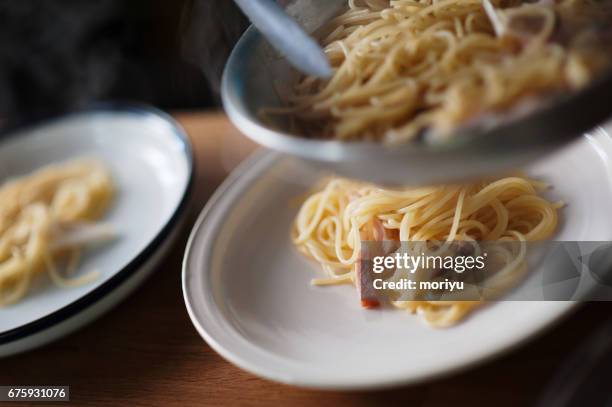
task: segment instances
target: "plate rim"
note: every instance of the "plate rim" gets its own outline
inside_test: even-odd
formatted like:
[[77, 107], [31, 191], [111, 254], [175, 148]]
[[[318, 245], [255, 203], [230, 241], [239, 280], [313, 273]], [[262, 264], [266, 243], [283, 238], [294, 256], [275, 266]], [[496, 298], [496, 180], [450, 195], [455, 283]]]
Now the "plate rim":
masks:
[[80, 313], [84, 310], [94, 305], [100, 300], [121, 285], [139, 270], [164, 242], [166, 236], [173, 230], [174, 226], [188, 206], [189, 199], [192, 194], [195, 175], [195, 160], [191, 143], [185, 130], [172, 116], [154, 107], [142, 104], [128, 103], [98, 103], [91, 106], [66, 114], [36, 121], [29, 125], [19, 125], [12, 127], [7, 133], [0, 133], [0, 149], [2, 144], [20, 133], [65, 120], [72, 120], [85, 115], [109, 113], [145, 116], [153, 116], [166, 122], [171, 127], [171, 133], [181, 142], [188, 167], [188, 178], [180, 200], [170, 217], [159, 231], [140, 252], [136, 253], [132, 259], [122, 268], [116, 272], [106, 281], [86, 294], [67, 304], [61, 308], [42, 317], [11, 329], [0, 332], [0, 347], [42, 332]]
[[186, 247], [182, 267], [182, 282], [183, 296], [189, 317], [196, 330], [209, 346], [227, 361], [244, 370], [259, 377], [276, 382], [307, 389], [344, 391], [349, 390], [371, 390], [392, 388], [404, 385], [421, 383], [430, 380], [447, 376], [474, 366], [480, 365], [506, 354], [550, 330], [554, 326], [577, 310], [581, 304], [577, 302], [565, 302], [553, 316], [537, 328], [518, 339], [503, 345], [494, 351], [473, 359], [460, 361], [453, 366], [439, 371], [431, 371], [418, 375], [390, 378], [386, 377], [378, 380], [364, 380], [349, 382], [342, 380], [330, 381], [328, 377], [319, 381], [301, 378], [295, 376], [290, 379], [285, 375], [275, 373], [274, 369], [258, 367], [256, 363], [248, 360], [230, 350], [218, 340], [218, 335], [212, 334], [205, 328], [206, 320], [215, 320], [214, 315], [202, 322], [198, 319], [198, 315], [210, 314], [211, 310], [206, 305], [201, 312], [197, 312], [194, 305], [195, 300], [191, 301], [192, 291], [188, 287], [189, 264], [193, 255], [195, 239], [204, 231], [211, 212], [218, 206], [219, 202], [226, 194], [252, 167], [269, 160], [268, 168], [283, 157], [281, 153], [260, 149], [234, 169], [224, 182], [220, 185], [201, 211], [189, 236]]

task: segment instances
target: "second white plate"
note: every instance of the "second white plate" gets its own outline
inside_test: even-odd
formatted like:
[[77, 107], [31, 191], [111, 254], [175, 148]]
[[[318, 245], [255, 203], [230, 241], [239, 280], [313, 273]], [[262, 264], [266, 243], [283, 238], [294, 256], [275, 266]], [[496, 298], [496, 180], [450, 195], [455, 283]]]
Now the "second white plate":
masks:
[[0, 309], [0, 357], [34, 348], [68, 333], [85, 324], [109, 309], [128, 294], [153, 270], [153, 266], [171, 243], [185, 211], [189, 187], [193, 173], [191, 148], [185, 134], [171, 118], [154, 109], [131, 106], [117, 106], [105, 105], [55, 119], [8, 135], [0, 144], [0, 184], [9, 178], [27, 174], [43, 166], [81, 157], [93, 157], [101, 160], [109, 167], [116, 189], [115, 198], [103, 220], [116, 228], [117, 237], [113, 242], [86, 250], [76, 273], [86, 273], [95, 269], [101, 276], [91, 283], [69, 289], [55, 287], [44, 274], [36, 279], [29, 293], [19, 303]]
[[[323, 274], [316, 265], [301, 257], [292, 246], [289, 237], [290, 227], [298, 208], [294, 203], [324, 174], [295, 160], [272, 153], [263, 153], [247, 161], [225, 183], [205, 208], [192, 233], [184, 259], [183, 286], [185, 299], [190, 316], [199, 333], [221, 355], [242, 368], [265, 378], [298, 386], [329, 389], [358, 389], [383, 387], [419, 381], [453, 371], [496, 355], [524, 341], [568, 312], [574, 304], [567, 302], [500, 302], [483, 308], [455, 327], [443, 331], [429, 328], [413, 315], [396, 310], [362, 310], [353, 287], [312, 287], [309, 283], [313, 276]], [[550, 198], [563, 199], [569, 204], [563, 211], [560, 229], [554, 239], [570, 241], [612, 240], [612, 219], [609, 214], [612, 203], [612, 139], [604, 130], [598, 130], [595, 135], [585, 137], [573, 145], [527, 170], [530, 175], [555, 185]]]

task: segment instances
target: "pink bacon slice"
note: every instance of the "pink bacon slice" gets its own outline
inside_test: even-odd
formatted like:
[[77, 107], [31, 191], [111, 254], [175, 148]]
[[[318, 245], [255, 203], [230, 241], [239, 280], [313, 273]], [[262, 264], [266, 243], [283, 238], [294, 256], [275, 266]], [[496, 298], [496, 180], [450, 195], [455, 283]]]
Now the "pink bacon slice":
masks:
[[[362, 307], [367, 309], [376, 308], [380, 306], [378, 295], [373, 285], [373, 278], [372, 273], [366, 272], [364, 262], [366, 259], [363, 258], [363, 247], [362, 247], [355, 265], [355, 278], [356, 288], [359, 295]], [[371, 222], [371, 233], [364, 231], [360, 231], [360, 238], [362, 242], [370, 240], [381, 242], [385, 240], [386, 236], [386, 232], [381, 222], [375, 217]]]

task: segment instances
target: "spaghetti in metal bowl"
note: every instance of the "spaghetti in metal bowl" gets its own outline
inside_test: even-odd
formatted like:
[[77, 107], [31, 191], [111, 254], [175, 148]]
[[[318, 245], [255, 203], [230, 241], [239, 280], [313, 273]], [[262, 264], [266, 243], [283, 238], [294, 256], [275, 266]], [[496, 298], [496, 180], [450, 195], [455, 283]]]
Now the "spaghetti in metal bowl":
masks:
[[543, 0], [533, 3], [511, 0], [348, 0], [348, 10], [320, 29], [321, 42], [334, 70], [332, 79], [302, 78], [287, 102], [287, 107], [266, 110], [264, 114], [279, 114], [289, 116], [294, 133], [309, 137], [344, 140], [372, 140], [393, 143], [409, 141], [421, 136], [427, 140], [443, 140], [458, 127], [501, 114], [529, 108], [542, 99], [582, 88], [610, 65], [610, 29], [611, 3], [606, 0]]

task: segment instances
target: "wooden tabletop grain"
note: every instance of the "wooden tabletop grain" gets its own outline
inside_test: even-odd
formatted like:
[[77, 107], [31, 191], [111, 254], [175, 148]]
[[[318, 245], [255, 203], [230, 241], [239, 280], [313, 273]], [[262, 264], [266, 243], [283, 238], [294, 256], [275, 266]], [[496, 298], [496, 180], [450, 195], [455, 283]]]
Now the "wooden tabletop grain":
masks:
[[[0, 385], [71, 385], [71, 403], [80, 406], [167, 406], [300, 405], [337, 406], [349, 405], [470, 406], [486, 405], [498, 407], [532, 405], [563, 360], [591, 331], [612, 315], [612, 303], [588, 303], [546, 333], [499, 358], [467, 371], [425, 384], [377, 392], [324, 392], [298, 389], [266, 381], [240, 370], [217, 355], [197, 334], [185, 311], [180, 284], [181, 262], [189, 227], [187, 227], [176, 245], [151, 278], [128, 299], [97, 321], [75, 333], [43, 348], [0, 361]], [[175, 115], [191, 136], [197, 161], [197, 174], [188, 226], [192, 225], [198, 213], [210, 195], [232, 169], [253, 150], [254, 146], [241, 135], [220, 114], [184, 113]], [[478, 347], [478, 338], [474, 338], [474, 346]]]

